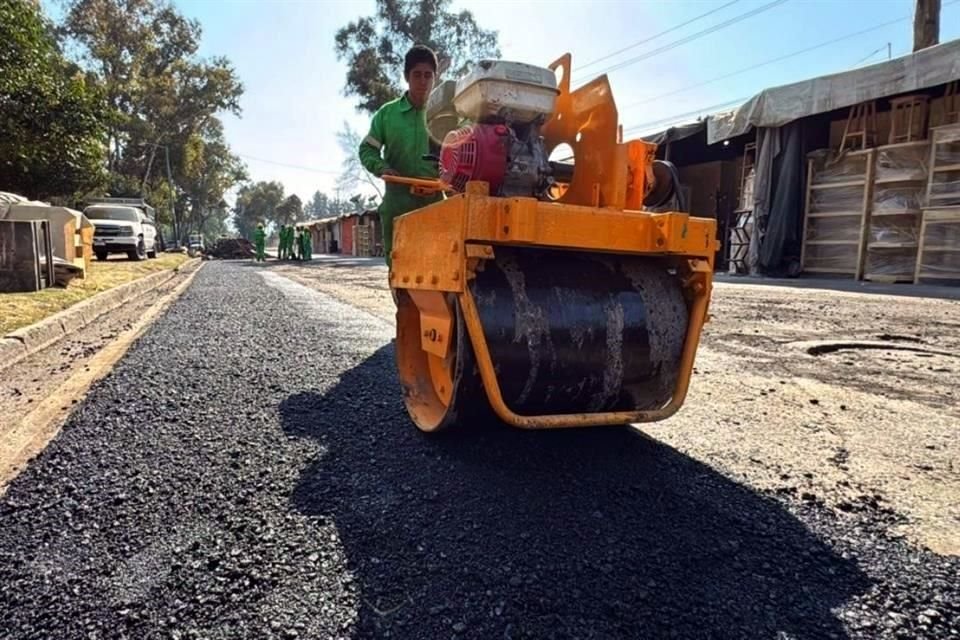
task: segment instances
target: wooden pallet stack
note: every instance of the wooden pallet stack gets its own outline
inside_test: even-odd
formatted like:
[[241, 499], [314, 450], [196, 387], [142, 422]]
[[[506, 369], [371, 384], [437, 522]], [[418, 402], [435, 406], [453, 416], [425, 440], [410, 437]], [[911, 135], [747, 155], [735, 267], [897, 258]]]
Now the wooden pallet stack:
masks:
[[356, 237], [357, 247], [356, 256], [367, 257], [372, 256], [373, 245], [372, 241], [373, 229], [372, 224], [365, 224], [361, 223], [356, 226]]
[[876, 148], [874, 178], [869, 214], [867, 222], [864, 279], [882, 282], [913, 282], [917, 259], [923, 202], [928, 178], [928, 141], [920, 140], [886, 145]]
[[960, 282], [960, 123], [932, 128], [929, 150], [929, 170], [922, 221], [919, 237], [918, 258], [915, 265], [914, 282], [929, 280], [948, 280]]
[[808, 160], [806, 206], [801, 255], [801, 263], [803, 272], [846, 275], [859, 279], [861, 275], [866, 231], [874, 169], [874, 149], [845, 152], [836, 157], [823, 153], [812, 154]]
[[948, 124], [926, 129], [927, 99], [913, 95], [893, 100], [892, 123], [887, 145], [872, 147], [870, 141], [875, 139], [872, 110], [851, 111], [839, 150], [824, 149], [809, 154], [801, 263], [804, 271], [816, 274], [832, 274], [883, 282], [960, 281], [960, 123], [955, 115], [945, 118]]

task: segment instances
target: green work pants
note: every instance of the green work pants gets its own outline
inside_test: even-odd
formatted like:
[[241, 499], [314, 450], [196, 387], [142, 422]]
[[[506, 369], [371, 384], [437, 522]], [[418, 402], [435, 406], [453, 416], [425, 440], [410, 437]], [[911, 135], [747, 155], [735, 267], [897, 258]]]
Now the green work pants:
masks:
[[391, 254], [393, 243], [393, 222], [395, 218], [414, 210], [442, 200], [442, 194], [437, 194], [430, 197], [421, 197], [415, 196], [409, 192], [409, 187], [398, 185], [388, 185], [382, 202], [378, 210], [381, 223], [384, 255], [388, 269], [392, 264]]

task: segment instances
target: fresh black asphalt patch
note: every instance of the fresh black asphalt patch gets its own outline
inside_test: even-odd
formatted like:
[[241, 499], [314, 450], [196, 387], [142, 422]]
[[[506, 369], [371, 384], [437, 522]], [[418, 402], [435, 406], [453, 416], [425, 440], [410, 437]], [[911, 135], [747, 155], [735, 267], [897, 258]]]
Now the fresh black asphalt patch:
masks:
[[198, 274], [192, 286], [136, 344], [111, 374], [94, 387], [54, 441], [11, 485], [0, 503], [0, 638], [799, 638], [956, 637], [960, 596], [958, 559], [935, 556], [886, 534], [892, 514], [868, 503], [837, 514], [810, 497], [763, 495], [629, 428], [530, 433], [498, 427], [432, 437], [421, 435], [406, 418], [393, 365], [392, 326], [349, 306], [249, 265], [213, 262]]

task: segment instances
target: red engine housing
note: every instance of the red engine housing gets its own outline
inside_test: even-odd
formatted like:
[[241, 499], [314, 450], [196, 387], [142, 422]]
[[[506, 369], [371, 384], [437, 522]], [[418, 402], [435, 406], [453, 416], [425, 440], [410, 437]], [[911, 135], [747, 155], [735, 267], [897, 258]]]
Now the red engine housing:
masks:
[[506, 172], [510, 140], [509, 129], [503, 124], [477, 124], [458, 129], [447, 134], [441, 146], [440, 159], [440, 169], [441, 179], [459, 192], [463, 192], [468, 181], [483, 181], [489, 183], [491, 194], [497, 193], [502, 185]]

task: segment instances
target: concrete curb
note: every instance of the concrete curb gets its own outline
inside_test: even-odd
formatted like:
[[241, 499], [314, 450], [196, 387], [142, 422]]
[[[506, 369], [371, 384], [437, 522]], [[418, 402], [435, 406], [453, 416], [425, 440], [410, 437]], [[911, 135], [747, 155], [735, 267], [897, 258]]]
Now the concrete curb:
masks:
[[24, 357], [27, 353], [27, 348], [21, 341], [11, 338], [0, 338], [0, 370], [17, 361]]
[[198, 257], [186, 262], [174, 269], [157, 272], [102, 292], [29, 326], [18, 329], [0, 338], [0, 373], [30, 355], [55, 343], [70, 334], [89, 325], [105, 314], [138, 297], [146, 294], [173, 278], [180, 273], [189, 273], [201, 267], [201, 261]]

